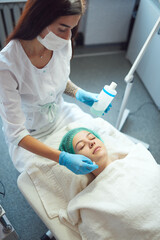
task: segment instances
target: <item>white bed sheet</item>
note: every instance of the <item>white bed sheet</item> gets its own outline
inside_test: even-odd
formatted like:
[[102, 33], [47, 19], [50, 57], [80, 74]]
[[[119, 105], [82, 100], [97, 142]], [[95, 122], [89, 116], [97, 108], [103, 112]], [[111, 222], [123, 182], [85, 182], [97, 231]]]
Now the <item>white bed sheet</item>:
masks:
[[141, 144], [135, 145], [124, 159], [114, 161], [82, 191], [73, 198], [69, 203], [67, 209], [60, 212], [60, 218], [63, 223], [69, 226], [74, 226], [78, 229], [83, 240], [160, 240], [160, 171], [160, 167], [156, 162], [148, 150]]

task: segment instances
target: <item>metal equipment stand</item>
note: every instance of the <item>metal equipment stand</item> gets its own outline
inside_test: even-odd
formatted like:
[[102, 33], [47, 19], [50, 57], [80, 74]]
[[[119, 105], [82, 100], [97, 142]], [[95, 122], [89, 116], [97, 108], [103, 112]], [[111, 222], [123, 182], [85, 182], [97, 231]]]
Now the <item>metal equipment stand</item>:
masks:
[[[116, 127], [119, 131], [122, 128], [129, 114], [130, 110], [126, 109], [125, 109], [127, 102], [129, 96], [133, 85], [134, 79], [134, 73], [144, 54], [155, 33], [159, 30], [160, 24], [160, 17], [159, 17], [153, 28], [148, 37], [142, 48], [137, 57], [129, 72], [126, 76], [124, 80], [127, 83], [124, 95], [121, 106], [119, 114], [116, 125]], [[133, 141], [137, 143], [142, 141], [140, 141], [134, 138], [130, 137]], [[142, 142], [146, 148], [149, 148], [149, 145], [146, 143]]]
[[15, 231], [13, 227], [5, 215], [5, 212], [1, 205], [0, 206], [0, 240], [18, 240], [19, 238]]

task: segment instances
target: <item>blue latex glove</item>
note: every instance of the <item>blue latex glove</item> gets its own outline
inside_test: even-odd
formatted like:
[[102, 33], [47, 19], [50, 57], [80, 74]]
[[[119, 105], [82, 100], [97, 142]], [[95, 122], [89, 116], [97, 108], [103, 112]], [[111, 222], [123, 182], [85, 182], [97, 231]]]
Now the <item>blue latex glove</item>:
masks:
[[105, 113], [107, 113], [109, 111], [112, 106], [111, 102], [107, 108], [106, 107]]
[[86, 90], [79, 89], [76, 93], [76, 99], [90, 106], [92, 106], [94, 102], [97, 102], [98, 100], [98, 95], [100, 94], [97, 94], [85, 91]]
[[[96, 94], [94, 93], [88, 92], [82, 89], [79, 89], [77, 92], [75, 98], [76, 96], [76, 99], [90, 106], [92, 106], [94, 103], [95, 102], [99, 101], [98, 100], [98, 95], [100, 94]], [[109, 106], [106, 108], [105, 113], [107, 113], [110, 109], [112, 106], [110, 103]]]
[[90, 159], [82, 155], [76, 154], [71, 154], [63, 151], [60, 153], [59, 160], [59, 164], [62, 165], [66, 166], [67, 168], [76, 174], [87, 174], [93, 171], [98, 168], [98, 165], [94, 164], [93, 163]]

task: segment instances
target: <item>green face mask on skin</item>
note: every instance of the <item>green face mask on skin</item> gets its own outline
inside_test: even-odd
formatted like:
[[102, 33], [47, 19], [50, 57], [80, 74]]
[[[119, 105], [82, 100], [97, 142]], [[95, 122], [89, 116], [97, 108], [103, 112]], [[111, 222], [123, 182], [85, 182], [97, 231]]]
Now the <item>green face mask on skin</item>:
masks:
[[78, 128], [72, 129], [65, 134], [61, 141], [60, 146], [59, 144], [59, 149], [60, 151], [64, 151], [72, 154], [75, 154], [73, 147], [73, 144], [72, 144], [74, 136], [79, 132], [82, 131], [87, 131], [91, 133], [103, 142], [103, 141], [100, 137], [96, 132], [91, 130], [87, 128], [79, 127], [81, 128]]

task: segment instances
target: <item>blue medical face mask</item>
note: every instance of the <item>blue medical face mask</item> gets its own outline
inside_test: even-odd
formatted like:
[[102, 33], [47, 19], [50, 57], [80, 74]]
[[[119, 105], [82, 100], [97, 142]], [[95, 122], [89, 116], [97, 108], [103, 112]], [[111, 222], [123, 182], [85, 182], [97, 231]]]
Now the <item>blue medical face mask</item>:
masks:
[[49, 50], [50, 50], [54, 51], [59, 50], [66, 46], [69, 43], [70, 39], [68, 40], [58, 37], [57, 35], [50, 31], [49, 32], [43, 39], [39, 36], [37, 36], [37, 40], [45, 47]]

